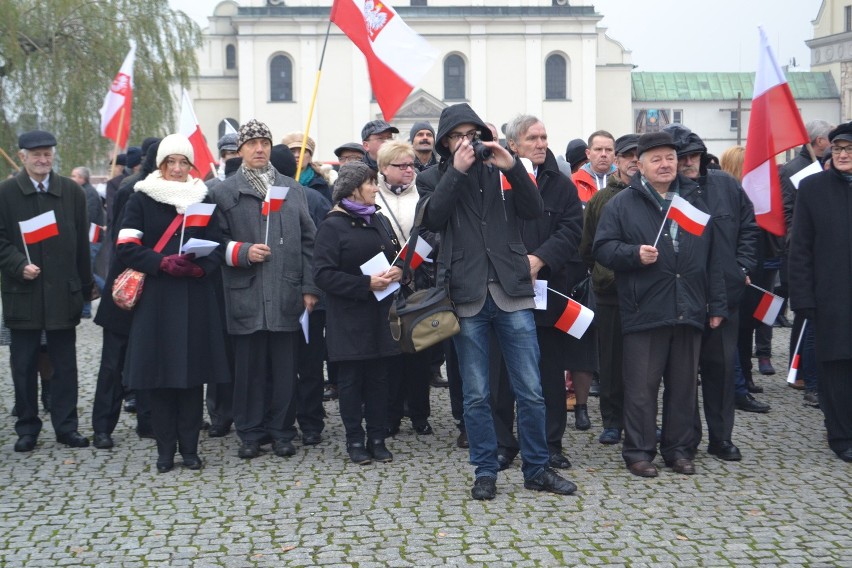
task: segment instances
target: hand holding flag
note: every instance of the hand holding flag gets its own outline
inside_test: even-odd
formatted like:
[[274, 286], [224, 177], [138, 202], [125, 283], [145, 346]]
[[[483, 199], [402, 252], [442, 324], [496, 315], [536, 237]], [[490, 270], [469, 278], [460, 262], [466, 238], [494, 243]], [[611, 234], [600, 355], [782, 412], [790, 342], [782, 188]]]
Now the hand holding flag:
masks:
[[670, 219], [678, 223], [679, 227], [692, 234], [698, 236], [702, 235], [705, 227], [711, 218], [710, 214], [704, 212], [694, 206], [681, 196], [676, 194], [672, 200], [667, 212], [666, 217], [654, 242], [653, 246], [656, 247], [660, 236], [665, 225], [665, 220]]
[[181, 235], [179, 243], [179, 254], [182, 248], [185, 230], [186, 226], [193, 227], [206, 227], [210, 220], [215, 209], [216, 205], [207, 203], [194, 203], [187, 206], [185, 211], [181, 231]]
[[57, 221], [53, 209], [28, 220], [19, 222], [19, 226], [23, 241], [28, 264], [32, 264], [27, 245], [35, 244], [59, 234]]

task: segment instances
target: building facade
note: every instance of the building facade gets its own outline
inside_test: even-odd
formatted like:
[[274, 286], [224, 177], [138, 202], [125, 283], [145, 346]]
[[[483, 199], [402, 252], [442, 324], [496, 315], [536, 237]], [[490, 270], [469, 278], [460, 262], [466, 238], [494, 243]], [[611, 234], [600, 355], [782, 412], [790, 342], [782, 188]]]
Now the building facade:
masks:
[[806, 43], [811, 50], [811, 70], [830, 73], [839, 89], [840, 115], [842, 123], [852, 120], [852, 0], [823, 0], [816, 18], [813, 22], [814, 38]]

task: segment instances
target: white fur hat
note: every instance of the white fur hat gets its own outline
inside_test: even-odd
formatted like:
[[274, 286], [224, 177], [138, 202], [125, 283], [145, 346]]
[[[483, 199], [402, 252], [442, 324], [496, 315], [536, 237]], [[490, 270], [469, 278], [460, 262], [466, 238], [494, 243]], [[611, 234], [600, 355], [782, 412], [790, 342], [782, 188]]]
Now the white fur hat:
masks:
[[156, 158], [157, 168], [163, 163], [169, 155], [181, 155], [186, 157], [190, 163], [194, 165], [194, 153], [193, 148], [188, 138], [181, 134], [170, 134], [161, 140], [158, 149]]

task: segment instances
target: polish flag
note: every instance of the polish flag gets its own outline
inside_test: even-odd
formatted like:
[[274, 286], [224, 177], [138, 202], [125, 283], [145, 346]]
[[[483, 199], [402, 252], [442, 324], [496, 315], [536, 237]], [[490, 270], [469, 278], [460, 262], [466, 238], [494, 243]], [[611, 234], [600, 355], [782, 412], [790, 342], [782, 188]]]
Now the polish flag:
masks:
[[767, 325], [773, 325], [783, 305], [783, 298], [765, 291], [753, 315], [757, 319]]
[[53, 210], [51, 210], [25, 221], [19, 222], [20, 228], [24, 242], [26, 245], [34, 244], [59, 234], [57, 221]]
[[767, 231], [779, 236], [785, 234], [785, 223], [779, 177], [777, 172], [776, 155], [789, 149], [810, 141], [786, 79], [775, 58], [763, 29], [759, 27], [761, 48], [755, 80], [743, 169], [742, 185], [754, 206], [757, 224]]
[[787, 381], [788, 384], [794, 384], [796, 380], [800, 362], [800, 354], [796, 353], [793, 358], [790, 368], [788, 372]]
[[185, 227], [206, 227], [208, 224], [214, 211], [216, 206], [215, 204], [201, 203], [195, 203], [187, 206], [185, 213]]
[[671, 219], [677, 222], [679, 227], [696, 236], [701, 236], [706, 225], [709, 222], [710, 214], [706, 213], [695, 207], [686, 200], [678, 195], [675, 195], [669, 207], [666, 218]]
[[[423, 238], [418, 238], [417, 244], [415, 245], [414, 254], [410, 262], [411, 270], [416, 270], [428, 256], [434, 248]], [[407, 258], [411, 237], [401, 250], [399, 257], [404, 260]]]
[[178, 126], [178, 132], [186, 136], [190, 141], [193, 148], [194, 156], [194, 170], [197, 174], [198, 178], [204, 180], [214, 167], [214, 158], [208, 147], [199, 125], [193, 109], [191, 100], [188, 92], [184, 89], [182, 93], [182, 100], [180, 116]]
[[268, 216], [270, 212], [276, 212], [280, 210], [284, 202], [289, 191], [289, 187], [275, 186], [271, 186], [268, 191], [262, 207], [262, 215]]
[[131, 41], [131, 47], [104, 100], [103, 106], [100, 110], [101, 120], [100, 128], [102, 136], [112, 140], [121, 148], [126, 148], [131, 124], [133, 85], [133, 71], [136, 47], [136, 43]]
[[[530, 178], [535, 186], [537, 187], [537, 180], [534, 171], [532, 162], [527, 158], [519, 158], [521, 162], [524, 166]], [[500, 172], [501, 189], [505, 191], [513, 189], [511, 185], [504, 174]]]
[[100, 242], [102, 234], [103, 228], [95, 223], [90, 223], [89, 237], [90, 243], [96, 243]]
[[568, 299], [567, 305], [564, 311], [554, 326], [559, 329], [580, 340], [592, 322], [594, 315], [593, 311], [572, 299]]
[[334, 0], [331, 12], [331, 19], [358, 48], [366, 58], [373, 93], [386, 121], [390, 121], [413, 89], [430, 69], [438, 58], [439, 52], [423, 38], [406, 25], [393, 8], [384, 2], [372, 0]]

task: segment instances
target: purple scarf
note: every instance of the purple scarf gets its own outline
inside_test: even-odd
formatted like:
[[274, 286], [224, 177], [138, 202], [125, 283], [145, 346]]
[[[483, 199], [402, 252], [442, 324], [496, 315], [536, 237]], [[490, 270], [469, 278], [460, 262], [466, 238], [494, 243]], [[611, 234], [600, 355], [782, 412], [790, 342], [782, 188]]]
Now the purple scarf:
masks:
[[376, 206], [357, 203], [352, 201], [347, 198], [343, 198], [341, 201], [341, 205], [348, 211], [358, 216], [363, 219], [369, 224], [371, 224], [371, 217], [376, 211]]

